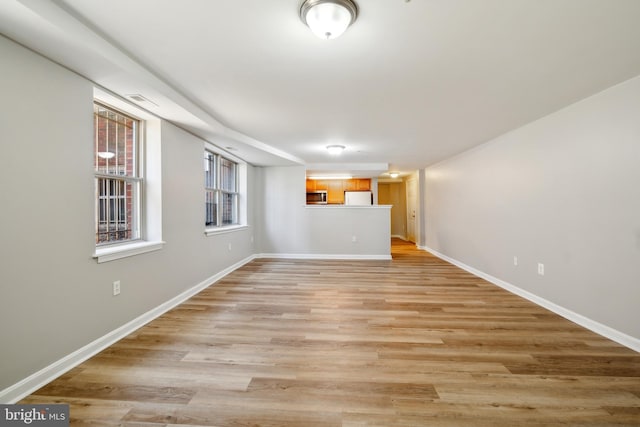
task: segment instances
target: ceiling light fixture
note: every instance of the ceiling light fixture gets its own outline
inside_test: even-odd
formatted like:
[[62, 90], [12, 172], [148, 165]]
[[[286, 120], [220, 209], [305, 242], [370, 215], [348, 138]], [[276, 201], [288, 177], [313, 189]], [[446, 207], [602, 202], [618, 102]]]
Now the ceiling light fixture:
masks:
[[400, 174], [393, 172], [395, 173], [389, 173], [389, 176], [394, 179], [398, 177], [399, 175]]
[[351, 0], [304, 0], [300, 8], [300, 17], [303, 23], [307, 25], [316, 36], [323, 39], [331, 39], [339, 37], [356, 20], [358, 11], [356, 3]]
[[115, 157], [115, 153], [106, 151], [107, 152], [99, 152], [97, 153], [98, 157], [102, 158], [103, 159], [111, 159]]
[[330, 155], [340, 155], [346, 147], [342, 145], [330, 145], [326, 147]]

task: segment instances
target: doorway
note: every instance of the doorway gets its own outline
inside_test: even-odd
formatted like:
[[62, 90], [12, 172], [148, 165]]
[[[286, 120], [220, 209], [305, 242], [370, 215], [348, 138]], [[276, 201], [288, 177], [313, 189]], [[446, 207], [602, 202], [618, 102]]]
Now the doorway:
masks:
[[404, 182], [400, 181], [398, 182], [378, 182], [378, 203], [381, 205], [391, 205], [391, 225], [390, 229], [392, 238], [399, 238], [403, 240], [407, 239], [406, 191]]
[[416, 177], [412, 177], [406, 180], [406, 202], [407, 210], [406, 214], [407, 230], [406, 237], [408, 241], [416, 243], [416, 211], [417, 207], [418, 185], [418, 181]]

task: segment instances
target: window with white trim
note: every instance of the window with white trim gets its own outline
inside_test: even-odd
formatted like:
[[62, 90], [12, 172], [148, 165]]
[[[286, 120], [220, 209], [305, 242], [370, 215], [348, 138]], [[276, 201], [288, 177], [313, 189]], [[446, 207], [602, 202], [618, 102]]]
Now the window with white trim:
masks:
[[239, 203], [239, 166], [236, 162], [208, 150], [204, 151], [204, 159], [205, 213], [205, 228], [222, 227], [236, 225], [240, 224]]
[[94, 103], [94, 163], [95, 185], [95, 233], [97, 246], [136, 240], [140, 238], [141, 194], [143, 180], [140, 174], [139, 160], [140, 134], [140, 121], [114, 109], [98, 103]]

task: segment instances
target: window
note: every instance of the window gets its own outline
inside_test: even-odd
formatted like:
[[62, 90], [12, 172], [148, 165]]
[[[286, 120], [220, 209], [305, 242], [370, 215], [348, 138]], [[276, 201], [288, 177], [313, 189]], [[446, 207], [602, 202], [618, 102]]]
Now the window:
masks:
[[128, 102], [98, 88], [94, 88], [94, 183], [95, 187], [94, 203], [95, 239], [95, 250], [93, 256], [99, 264], [163, 249], [162, 230], [162, 120]]
[[140, 121], [103, 105], [94, 103], [94, 164], [96, 193], [95, 224], [96, 245], [102, 245], [135, 240], [140, 238], [140, 197], [142, 182], [139, 172], [138, 158], [139, 154], [139, 135]]
[[205, 186], [205, 227], [221, 227], [239, 224], [239, 193], [238, 172], [239, 168], [237, 163], [205, 149], [204, 158]]

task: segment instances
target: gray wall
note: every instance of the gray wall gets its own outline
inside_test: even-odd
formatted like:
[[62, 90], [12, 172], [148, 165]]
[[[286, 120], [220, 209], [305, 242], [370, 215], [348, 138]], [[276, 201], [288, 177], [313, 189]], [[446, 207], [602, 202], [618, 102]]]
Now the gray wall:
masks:
[[[94, 224], [92, 146], [93, 131], [92, 118], [93, 86], [90, 82], [7, 40], [0, 36], [0, 127], [1, 133], [0, 208], [0, 391], [113, 330], [239, 261], [255, 253], [251, 238], [254, 228], [212, 237], [204, 237], [203, 202], [202, 141], [167, 123], [162, 124], [162, 155], [163, 239], [167, 242], [163, 250], [101, 264], [92, 259], [94, 248]], [[122, 294], [116, 297], [110, 295], [113, 280], [121, 280]], [[249, 166], [249, 195], [253, 194], [255, 169]], [[250, 216], [249, 223], [253, 225], [255, 218]]]
[[[640, 149], [640, 76], [600, 93], [498, 138], [480, 147], [426, 169], [426, 246], [463, 263], [605, 325], [640, 339]], [[538, 262], [545, 264], [545, 276], [537, 275]], [[518, 256], [519, 266], [513, 266], [513, 256]]]
[[[262, 221], [257, 228], [261, 231], [260, 240], [261, 253], [269, 254], [319, 255], [390, 256], [390, 209], [379, 207], [353, 208], [347, 207], [324, 207], [306, 208], [305, 169], [302, 165], [291, 167], [271, 167], [258, 169], [263, 212], [261, 217]], [[357, 242], [351, 241], [355, 235]]]

